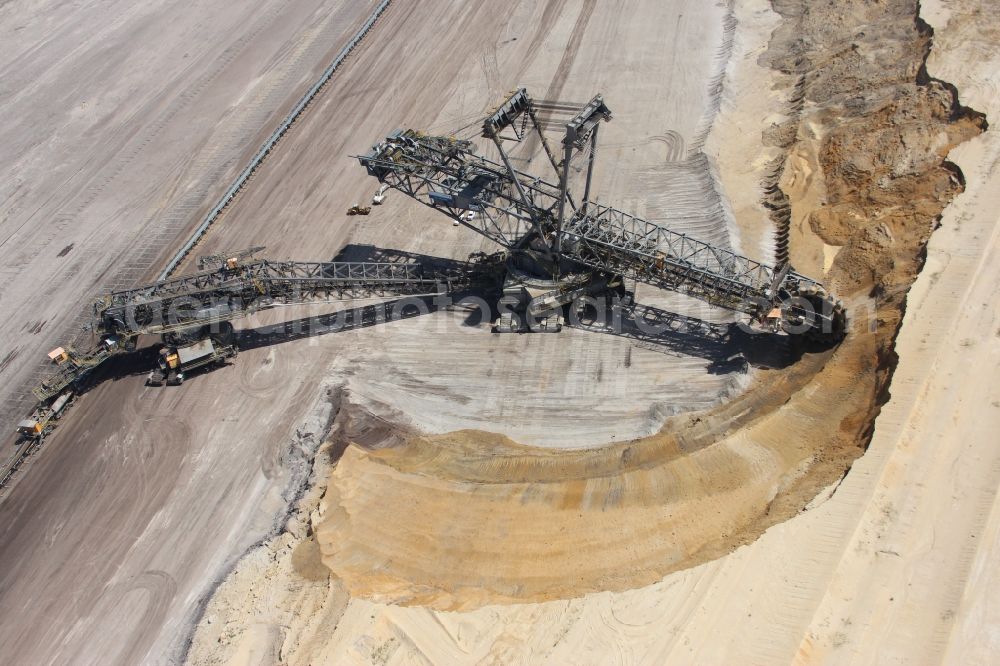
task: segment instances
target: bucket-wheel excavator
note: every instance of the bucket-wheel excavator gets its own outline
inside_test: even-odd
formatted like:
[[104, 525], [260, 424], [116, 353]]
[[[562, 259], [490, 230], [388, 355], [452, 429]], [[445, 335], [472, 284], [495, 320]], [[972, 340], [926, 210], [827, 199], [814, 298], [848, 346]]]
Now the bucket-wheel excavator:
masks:
[[[611, 292], [627, 298], [626, 279], [680, 292], [717, 306], [744, 313], [771, 330], [829, 344], [838, 342], [846, 329], [844, 309], [819, 283], [795, 272], [789, 265], [769, 266], [590, 200], [599, 126], [613, 117], [600, 94], [582, 105], [532, 99], [523, 88], [513, 93], [483, 121], [481, 135], [492, 142], [500, 161], [478, 154], [472, 141], [408, 130], [396, 131], [357, 159], [381, 183], [372, 204], [381, 204], [388, 188], [401, 191], [500, 245], [503, 251], [493, 255], [479, 254], [449, 270], [427, 271], [421, 263], [337, 262], [281, 262], [253, 259], [260, 247], [203, 257], [202, 271], [103, 296], [94, 303], [94, 330], [100, 343], [84, 354], [60, 348], [49, 355], [60, 369], [33, 390], [39, 402], [34, 414], [18, 428], [25, 437], [43, 437], [84, 379], [109, 358], [135, 349], [138, 336], [158, 333], [164, 340], [150, 384], [179, 384], [192, 368], [224, 363], [237, 352], [230, 320], [280, 305], [398, 296], [445, 294], [503, 284], [494, 332], [559, 331], [564, 308], [586, 296]], [[530, 138], [536, 138], [554, 174], [549, 180], [514, 169], [507, 145]], [[571, 190], [571, 167], [583, 157], [584, 190], [578, 199]], [[553, 148], [547, 135], [560, 116], [561, 156]]]
[[[600, 94], [584, 105], [531, 99], [524, 87], [514, 92], [483, 121], [481, 136], [492, 141], [500, 161], [477, 154], [473, 141], [425, 134], [414, 130], [396, 131], [358, 158], [369, 174], [501, 245], [509, 254], [504, 292], [505, 305], [496, 327], [498, 331], [558, 330], [552, 321], [559, 307], [580, 295], [618, 285], [625, 278], [692, 296], [717, 306], [744, 313], [763, 324], [814, 340], [836, 343], [844, 333], [846, 323], [843, 307], [817, 282], [793, 271], [789, 265], [769, 266], [590, 200], [599, 128], [613, 116]], [[530, 137], [538, 141], [553, 172], [551, 181], [515, 169], [507, 145], [525, 142]], [[586, 159], [583, 194], [577, 201], [570, 189], [571, 164]], [[546, 134], [560, 113], [569, 115], [562, 128], [561, 154], [554, 150]], [[548, 317], [538, 307], [539, 301], [548, 304]]]

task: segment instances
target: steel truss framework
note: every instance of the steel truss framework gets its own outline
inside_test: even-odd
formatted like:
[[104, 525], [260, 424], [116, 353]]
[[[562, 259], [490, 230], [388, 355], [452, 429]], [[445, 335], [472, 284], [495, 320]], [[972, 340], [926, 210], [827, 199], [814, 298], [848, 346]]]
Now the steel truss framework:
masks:
[[65, 388], [78, 379], [115, 355], [118, 351], [108, 346], [103, 346], [84, 354], [70, 354], [69, 358], [62, 364], [57, 372], [43, 380], [39, 385], [32, 389], [34, 396], [40, 401], [48, 401], [57, 395]]
[[378, 262], [301, 262], [260, 260], [182, 276], [127, 290], [110, 293], [96, 300], [94, 306], [96, 330], [105, 339], [95, 348], [85, 353], [69, 351], [59, 370], [34, 389], [35, 396], [42, 401], [49, 400], [75, 381], [129, 346], [126, 342], [144, 334], [161, 334], [208, 326], [277, 306], [399, 296], [425, 296], [450, 293], [471, 287], [490, 283], [494, 272], [489, 257], [479, 257], [450, 271], [426, 271], [420, 263]]
[[[515, 92], [483, 121], [483, 135], [494, 142], [503, 160], [502, 165], [476, 154], [473, 143], [448, 137], [428, 136], [413, 130], [397, 131], [358, 158], [369, 174], [511, 250], [525, 249], [531, 239], [540, 239], [551, 254], [609, 273], [690, 295], [709, 303], [762, 318], [776, 305], [790, 302], [799, 294], [828, 298], [820, 284], [785, 267], [772, 267], [615, 209], [588, 201], [599, 124], [612, 117], [600, 94], [587, 103], [564, 125], [564, 158], [557, 161], [543, 131], [547, 126], [539, 117], [540, 112], [563, 112], [572, 107], [554, 102], [535, 103], [523, 88]], [[502, 142], [523, 140], [529, 134], [529, 120], [559, 180], [555, 184], [512, 168]], [[583, 152], [589, 152], [584, 196], [576, 206], [568, 187], [570, 161]], [[816, 323], [831, 322], [832, 312], [817, 312]], [[794, 318], [803, 308], [793, 303], [784, 310]]]
[[109, 294], [95, 302], [95, 315], [105, 333], [123, 336], [161, 333], [209, 324], [247, 315], [274, 306], [392, 296], [445, 293], [471, 281], [471, 274], [426, 274], [419, 264], [351, 262], [280, 262], [261, 260], [237, 266], [183, 276], [141, 287]]
[[[590, 204], [592, 213], [575, 215], [563, 230], [563, 252], [583, 264], [667, 289], [680, 292], [728, 309], [754, 314], [782, 295], [772, 292], [779, 273], [773, 268], [729, 251], [669, 230], [611, 207]], [[813, 281], [794, 272], [786, 272], [777, 288], [789, 294], [793, 285], [796, 294], [801, 286], [817, 284]]]
[[445, 137], [428, 137], [412, 130], [395, 132], [365, 156], [359, 158], [370, 174], [392, 187], [438, 210], [459, 223], [487, 237], [507, 249], [512, 249], [543, 220], [554, 215], [560, 196], [560, 186], [519, 172], [517, 179], [512, 179], [505, 165], [475, 154], [471, 142]]
[[[555, 102], [534, 102], [521, 87], [483, 121], [482, 136], [492, 140], [501, 158], [501, 163], [476, 154], [473, 142], [449, 137], [429, 136], [415, 130], [398, 130], [358, 159], [371, 175], [392, 187], [438, 210], [459, 223], [487, 237], [507, 249], [516, 249], [531, 232], [552, 242], [546, 245], [558, 252], [561, 235], [560, 230], [568, 210], [575, 214], [578, 209], [569, 188], [569, 168], [576, 157], [584, 152], [589, 153], [584, 202], [590, 189], [599, 123], [610, 119], [612, 115], [599, 94], [565, 123], [564, 158], [559, 161], [546, 135], [546, 123], [538, 117], [540, 111], [564, 111], [567, 107]], [[532, 130], [539, 140], [558, 181], [554, 183], [539, 177], [513, 168], [504, 143], [524, 141]]]

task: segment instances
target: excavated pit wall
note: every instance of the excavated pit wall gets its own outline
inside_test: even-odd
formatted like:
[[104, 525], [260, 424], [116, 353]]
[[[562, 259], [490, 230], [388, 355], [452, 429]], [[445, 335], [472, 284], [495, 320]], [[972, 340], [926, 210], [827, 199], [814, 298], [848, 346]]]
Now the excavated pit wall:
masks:
[[[349, 404], [326, 494], [310, 511], [313, 528], [300, 543], [314, 565], [318, 557], [334, 575], [314, 583], [330, 594], [345, 587], [354, 597], [456, 610], [492, 603], [539, 601], [654, 583], [669, 572], [721, 556], [802, 510], [819, 491], [843, 476], [868, 443], [879, 406], [885, 401], [894, 364], [893, 342], [901, 320], [907, 292], [922, 265], [924, 248], [942, 210], [962, 188], [961, 172], [945, 160], [950, 148], [984, 130], [985, 118], [961, 106], [954, 88], [926, 76], [924, 68], [933, 33], [919, 18], [916, 1], [819, 3], [775, 1], [782, 20], [760, 62], [785, 74], [793, 104], [783, 125], [761, 128], [786, 154], [761, 183], [761, 199], [773, 203], [776, 182], [787, 205], [790, 254], [798, 271], [822, 275], [851, 308], [851, 334], [837, 350], [807, 356], [789, 369], [767, 372], [752, 389], [718, 408], [672, 418], [658, 435], [593, 451], [542, 451], [474, 430], [422, 437]], [[210, 642], [215, 633], [203, 624], [201, 636]]]

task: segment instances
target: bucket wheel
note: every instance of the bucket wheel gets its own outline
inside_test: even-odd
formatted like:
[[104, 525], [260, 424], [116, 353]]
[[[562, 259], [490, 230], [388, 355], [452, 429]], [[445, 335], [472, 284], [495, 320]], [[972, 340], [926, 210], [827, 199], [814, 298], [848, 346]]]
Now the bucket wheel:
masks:
[[843, 303], [833, 298], [822, 286], [813, 283], [802, 285], [788, 296], [782, 306], [782, 326], [786, 333], [801, 335], [804, 340], [818, 344], [828, 345], [840, 342], [845, 335], [847, 326], [846, 313]]

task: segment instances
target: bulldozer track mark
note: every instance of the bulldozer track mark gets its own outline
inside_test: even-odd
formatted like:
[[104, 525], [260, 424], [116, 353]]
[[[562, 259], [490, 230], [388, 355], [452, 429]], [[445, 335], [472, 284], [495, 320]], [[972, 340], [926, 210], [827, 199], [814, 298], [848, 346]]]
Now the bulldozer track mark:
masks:
[[663, 143], [666, 149], [665, 161], [669, 163], [683, 161], [685, 158], [685, 144], [683, 136], [678, 132], [674, 130], [667, 130], [661, 135], [651, 136], [649, 140]]

